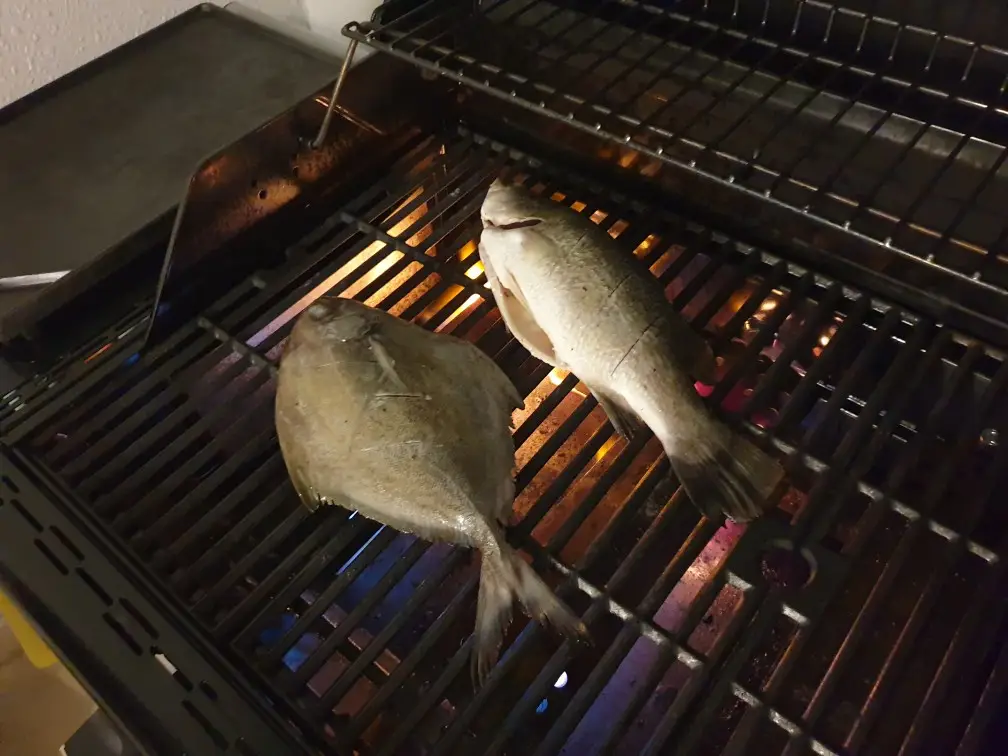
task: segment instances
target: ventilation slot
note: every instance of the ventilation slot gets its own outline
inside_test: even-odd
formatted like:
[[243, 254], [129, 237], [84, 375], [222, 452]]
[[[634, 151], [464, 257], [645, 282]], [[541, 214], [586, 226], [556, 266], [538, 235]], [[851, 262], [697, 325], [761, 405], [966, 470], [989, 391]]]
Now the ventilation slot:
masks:
[[141, 656], [143, 652], [142, 648], [127, 630], [110, 614], [106, 612], [103, 614], [103, 618], [106, 622], [137, 656]]
[[223, 736], [195, 706], [189, 700], [182, 703], [184, 709], [197, 721], [210, 737], [218, 748], [222, 750], [226, 749], [228, 745], [226, 740]]
[[34, 542], [36, 546], [57, 569], [62, 575], [69, 575], [69, 569], [48, 547], [45, 543], [36, 538]]
[[82, 568], [77, 568], [76, 573], [81, 579], [106, 606], [112, 606], [113, 600], [108, 594], [94, 579], [87, 571]]

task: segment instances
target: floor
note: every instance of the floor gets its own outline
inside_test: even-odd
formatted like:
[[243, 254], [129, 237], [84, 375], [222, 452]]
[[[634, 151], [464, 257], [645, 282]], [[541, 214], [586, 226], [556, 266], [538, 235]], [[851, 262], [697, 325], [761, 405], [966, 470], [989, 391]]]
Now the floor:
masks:
[[89, 718], [96, 708], [94, 703], [73, 678], [58, 662], [44, 669], [39, 669], [31, 664], [9, 626], [0, 618], [0, 756], [56, 756], [64, 742]]

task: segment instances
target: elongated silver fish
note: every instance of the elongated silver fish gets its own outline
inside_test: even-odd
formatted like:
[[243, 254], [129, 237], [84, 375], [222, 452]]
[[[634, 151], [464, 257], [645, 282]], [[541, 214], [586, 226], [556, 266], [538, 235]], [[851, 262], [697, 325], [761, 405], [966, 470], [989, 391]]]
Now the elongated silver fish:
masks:
[[661, 442], [676, 475], [697, 507], [710, 517], [725, 514], [734, 521], [749, 521], [762, 514], [762, 506], [784, 475], [776, 461], [710, 415], [695, 392], [691, 378], [712, 384], [716, 367], [710, 348], [672, 308], [656, 278], [639, 268], [606, 232], [586, 217], [565, 206], [497, 180], [491, 185], [481, 210], [483, 224], [479, 252], [495, 299], [510, 331], [537, 359], [572, 372], [590, 389], [618, 431], [629, 438], [642, 421]]
[[585, 626], [505, 541], [500, 523], [510, 513], [514, 497], [514, 447], [510, 432], [512, 411], [525, 405], [513, 384], [491, 359], [469, 342], [432, 332], [351, 300], [325, 296], [306, 309], [297, 320], [282, 357], [276, 394], [275, 423], [284, 461], [299, 496], [310, 509], [332, 502], [404, 532], [477, 548], [482, 553], [473, 672], [482, 682], [496, 658], [517, 597], [530, 615], [570, 635], [585, 635]]

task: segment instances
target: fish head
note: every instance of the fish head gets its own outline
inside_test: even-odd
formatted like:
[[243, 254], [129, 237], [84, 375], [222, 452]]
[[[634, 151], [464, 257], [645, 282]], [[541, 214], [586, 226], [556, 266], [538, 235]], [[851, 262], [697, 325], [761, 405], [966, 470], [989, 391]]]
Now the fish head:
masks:
[[534, 226], [544, 221], [543, 200], [520, 186], [505, 184], [498, 178], [491, 184], [481, 208], [481, 218], [484, 229], [495, 228], [509, 230]]
[[374, 310], [368, 306], [350, 299], [334, 296], [324, 295], [311, 304], [301, 315], [296, 326], [300, 338], [320, 341], [344, 343], [362, 338], [374, 329], [376, 319]]

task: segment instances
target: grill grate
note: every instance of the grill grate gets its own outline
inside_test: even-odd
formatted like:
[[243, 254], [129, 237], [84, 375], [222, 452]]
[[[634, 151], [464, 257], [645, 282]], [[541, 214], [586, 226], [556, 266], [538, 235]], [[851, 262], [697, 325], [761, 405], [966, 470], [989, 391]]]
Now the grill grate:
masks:
[[[1008, 67], [1003, 9], [971, 1], [961, 18], [896, 3], [822, 2], [818, 0], [687, 0], [645, 3], [634, 0], [603, 0], [585, 4], [556, 0], [487, 0], [477, 3], [427, 1], [396, 17], [394, 2], [380, 21], [348, 24], [345, 34], [431, 71], [621, 144], [721, 186], [798, 213], [847, 239], [853, 236], [917, 266], [990, 291], [1008, 290], [1008, 228], [1002, 210], [1008, 200], [1006, 83]], [[946, 32], [925, 27], [941, 23]]]
[[[1004, 680], [1004, 510], [995, 506], [1008, 468], [997, 434], [1006, 421], [1008, 366], [983, 346], [694, 224], [602, 190], [477, 135], [464, 132], [424, 139], [385, 177], [290, 249], [283, 267], [258, 273], [137, 359], [128, 337], [38, 395], [4, 409], [5, 438], [51, 469], [133, 550], [255, 687], [296, 713], [297, 725], [332, 743], [371, 753], [666, 753], [696, 753], [917, 752], [924, 743], [948, 753], [966, 732], [965, 754], [998, 708]], [[304, 512], [286, 478], [271, 424], [274, 366], [294, 316], [324, 291], [355, 297], [427, 326], [473, 340], [500, 363], [528, 398], [514, 431], [519, 469], [512, 539], [531, 554], [593, 630], [593, 649], [564, 643], [536, 624], [517, 621], [502, 660], [483, 689], [474, 693], [467, 674], [478, 569], [466, 551], [413, 539], [341, 510]], [[492, 177], [502, 171], [590, 215], [666, 285], [671, 302], [708, 334], [724, 363], [718, 386], [700, 388], [710, 403], [794, 460], [794, 484], [773, 513], [748, 527], [711, 523], [662, 480], [669, 469], [654, 438], [619, 439], [576, 377], [548, 370], [511, 339], [487, 295], [476, 252], [479, 204]], [[805, 560], [780, 547], [794, 543]]]

